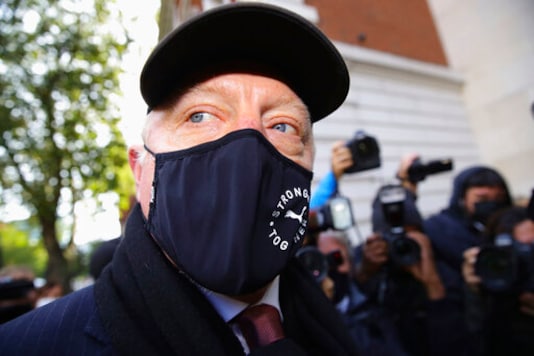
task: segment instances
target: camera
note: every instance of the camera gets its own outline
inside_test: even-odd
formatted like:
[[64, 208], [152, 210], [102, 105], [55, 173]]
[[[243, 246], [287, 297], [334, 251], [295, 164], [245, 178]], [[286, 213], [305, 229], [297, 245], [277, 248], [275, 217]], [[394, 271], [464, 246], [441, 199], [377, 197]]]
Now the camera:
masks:
[[343, 256], [339, 250], [334, 251], [326, 255], [322, 254], [315, 246], [303, 246], [297, 251], [296, 256], [302, 264], [312, 275], [319, 284], [327, 275], [327, 273], [343, 263]]
[[507, 233], [503, 233], [496, 236], [493, 243], [482, 246], [475, 262], [475, 272], [481, 279], [482, 286], [487, 290], [491, 292], [511, 292], [534, 291], [534, 246], [531, 244], [526, 244], [515, 241], [511, 235]]
[[350, 150], [354, 161], [353, 165], [345, 170], [345, 173], [354, 173], [381, 167], [380, 152], [377, 140], [373, 137], [368, 135], [362, 130], [357, 130], [353, 138], [347, 141], [346, 145]]
[[378, 197], [385, 225], [382, 232], [384, 239], [388, 242], [390, 259], [395, 264], [402, 266], [406, 266], [416, 264], [420, 259], [420, 247], [418, 243], [406, 236], [404, 227], [405, 223], [405, 209], [406, 191], [401, 185], [386, 185], [379, 190]]
[[416, 159], [410, 166], [408, 169], [408, 180], [413, 183], [416, 183], [424, 180], [427, 176], [443, 172], [449, 171], [453, 169], [453, 160], [449, 158], [444, 159], [433, 160], [423, 163], [420, 159]]
[[345, 230], [354, 225], [354, 219], [352, 211], [352, 206], [350, 200], [346, 197], [340, 195], [336, 195], [319, 208], [315, 209], [310, 212], [309, 227], [309, 231], [322, 231], [331, 228], [335, 230]]

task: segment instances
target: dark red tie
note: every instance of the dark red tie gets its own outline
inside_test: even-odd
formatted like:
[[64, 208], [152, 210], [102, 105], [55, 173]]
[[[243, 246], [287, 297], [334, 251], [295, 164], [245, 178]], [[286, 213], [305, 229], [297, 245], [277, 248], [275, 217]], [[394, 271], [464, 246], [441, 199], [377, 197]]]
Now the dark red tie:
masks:
[[259, 304], [247, 308], [236, 317], [235, 320], [239, 327], [251, 350], [257, 347], [265, 346], [283, 338], [284, 336], [280, 315], [277, 309], [271, 305], [263, 304]]

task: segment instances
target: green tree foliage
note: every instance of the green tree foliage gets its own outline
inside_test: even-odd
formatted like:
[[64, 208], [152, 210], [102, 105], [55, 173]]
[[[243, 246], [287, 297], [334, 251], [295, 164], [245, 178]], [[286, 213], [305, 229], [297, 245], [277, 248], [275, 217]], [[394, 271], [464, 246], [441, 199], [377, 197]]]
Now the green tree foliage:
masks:
[[109, 25], [110, 9], [108, 0], [1, 0], [0, 5], [0, 172], [0, 199], [16, 199], [26, 206], [39, 223], [43, 243], [48, 255], [46, 278], [61, 283], [68, 289], [69, 275], [66, 250], [72, 247], [72, 235], [69, 244], [60, 244], [64, 229], [58, 224], [59, 206], [72, 213], [75, 202], [111, 190], [122, 192], [121, 200], [125, 201], [131, 193], [130, 182], [119, 182], [118, 172], [128, 165], [124, 140], [118, 128], [119, 112], [113, 100], [119, 93], [120, 60], [129, 43], [126, 33], [118, 27]]
[[20, 223], [0, 224], [0, 251], [2, 252], [3, 262], [4, 265], [25, 265], [30, 267], [37, 276], [44, 275], [47, 257], [46, 252], [41, 243], [40, 239], [28, 237], [28, 227], [26, 222], [18, 222]]

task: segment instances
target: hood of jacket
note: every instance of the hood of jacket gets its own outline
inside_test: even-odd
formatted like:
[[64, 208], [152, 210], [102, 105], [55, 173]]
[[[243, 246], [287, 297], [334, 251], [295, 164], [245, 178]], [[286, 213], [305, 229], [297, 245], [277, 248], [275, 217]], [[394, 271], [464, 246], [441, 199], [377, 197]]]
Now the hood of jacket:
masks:
[[467, 189], [468, 180], [474, 175], [484, 171], [491, 172], [501, 178], [505, 190], [506, 202], [509, 206], [512, 202], [511, 194], [504, 178], [501, 174], [494, 169], [486, 166], [474, 166], [461, 171], [454, 179], [452, 192], [447, 209], [450, 213], [460, 216], [465, 216], [463, 202], [464, 196]]

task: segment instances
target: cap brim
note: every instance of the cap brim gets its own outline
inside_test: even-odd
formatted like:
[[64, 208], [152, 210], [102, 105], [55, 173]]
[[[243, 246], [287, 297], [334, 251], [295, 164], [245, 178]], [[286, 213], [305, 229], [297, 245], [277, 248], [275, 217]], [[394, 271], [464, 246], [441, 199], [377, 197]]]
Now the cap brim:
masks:
[[265, 4], [254, 4], [236, 3], [221, 6], [205, 12], [185, 22], [165, 37], [156, 47], [147, 60], [141, 74], [141, 93], [149, 108], [155, 108], [165, 103], [173, 93], [185, 89], [204, 76], [222, 71], [252, 70], [274, 76], [289, 86], [307, 105], [313, 122], [323, 118], [338, 108], [345, 100], [349, 87], [349, 77], [345, 62], [330, 40], [314, 25], [302, 17], [282, 8]]

